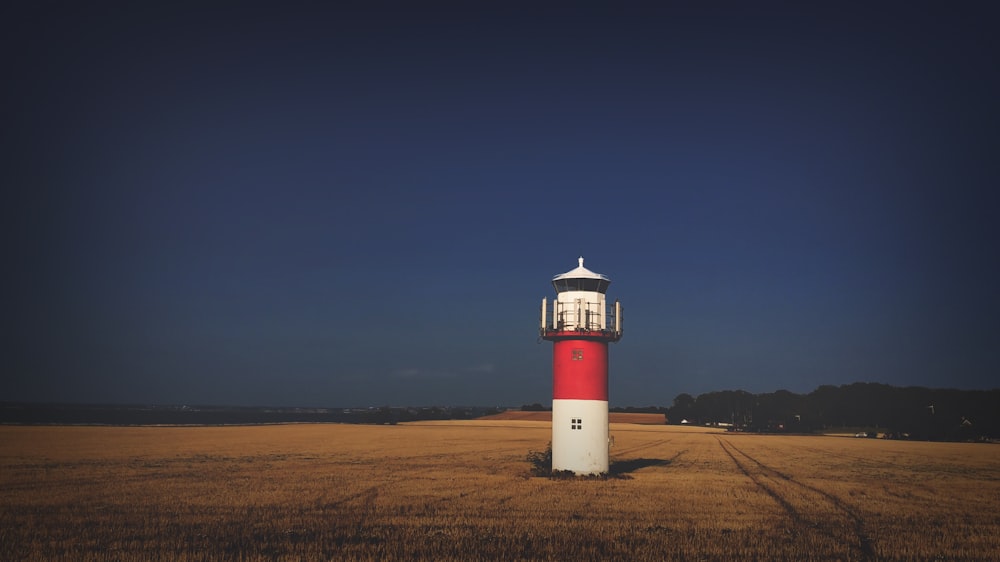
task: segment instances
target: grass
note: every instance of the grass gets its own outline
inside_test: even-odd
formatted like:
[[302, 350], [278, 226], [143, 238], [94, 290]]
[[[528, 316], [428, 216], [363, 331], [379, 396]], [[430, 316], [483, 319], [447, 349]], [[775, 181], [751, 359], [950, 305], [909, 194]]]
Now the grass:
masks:
[[543, 450], [551, 437], [548, 423], [525, 421], [416, 422], [394, 426], [298, 425], [247, 427], [0, 427], [0, 559], [5, 560], [445, 560], [992, 560], [1000, 551], [1000, 447], [986, 444], [926, 443], [811, 436], [765, 436], [718, 433], [701, 428], [613, 424], [612, 467], [629, 477], [604, 480], [554, 479], [532, 477], [527, 452]]

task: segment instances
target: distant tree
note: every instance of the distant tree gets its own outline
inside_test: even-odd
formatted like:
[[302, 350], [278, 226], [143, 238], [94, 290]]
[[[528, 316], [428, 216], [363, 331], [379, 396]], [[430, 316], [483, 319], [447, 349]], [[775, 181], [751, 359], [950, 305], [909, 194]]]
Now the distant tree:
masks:
[[710, 423], [723, 422], [732, 423], [738, 426], [751, 426], [755, 420], [755, 410], [758, 402], [756, 396], [746, 391], [740, 390], [726, 390], [699, 395], [696, 400], [696, 416], [701, 422]]
[[805, 410], [804, 397], [785, 390], [779, 390], [773, 393], [757, 395], [754, 416], [754, 425], [758, 428], [773, 431], [803, 431], [806, 426], [802, 422], [801, 413]]
[[673, 403], [673, 408], [690, 408], [694, 406], [695, 402], [695, 398], [687, 393], [681, 393], [674, 398]]
[[667, 410], [666, 417], [674, 423], [679, 423], [684, 420], [689, 420], [695, 416], [695, 398], [689, 394], [685, 393], [681, 393], [674, 398], [672, 407]]

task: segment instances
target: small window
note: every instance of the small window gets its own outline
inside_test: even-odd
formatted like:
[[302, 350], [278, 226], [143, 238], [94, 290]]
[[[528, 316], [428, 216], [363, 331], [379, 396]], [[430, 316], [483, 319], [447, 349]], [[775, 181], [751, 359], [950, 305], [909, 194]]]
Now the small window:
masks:
[[572, 360], [576, 361], [580, 361], [583, 360], [583, 349], [573, 349], [572, 352]]
[[571, 430], [582, 430], [582, 418], [572, 418], [571, 421]]

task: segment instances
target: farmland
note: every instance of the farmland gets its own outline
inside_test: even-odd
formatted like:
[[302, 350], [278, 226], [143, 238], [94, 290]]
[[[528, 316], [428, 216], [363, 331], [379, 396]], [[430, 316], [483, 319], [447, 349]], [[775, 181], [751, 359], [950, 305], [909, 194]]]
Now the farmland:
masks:
[[720, 433], [698, 428], [613, 423], [612, 477], [606, 480], [531, 477], [526, 453], [546, 448], [550, 424], [538, 421], [474, 420], [375, 426], [324, 424], [220, 427], [0, 427], [0, 560], [365, 560], [406, 559], [463, 560], [728, 560], [732, 559], [805, 560], [992, 560], [1000, 551], [1000, 446], [985, 444], [907, 442], [815, 436], [767, 436]]

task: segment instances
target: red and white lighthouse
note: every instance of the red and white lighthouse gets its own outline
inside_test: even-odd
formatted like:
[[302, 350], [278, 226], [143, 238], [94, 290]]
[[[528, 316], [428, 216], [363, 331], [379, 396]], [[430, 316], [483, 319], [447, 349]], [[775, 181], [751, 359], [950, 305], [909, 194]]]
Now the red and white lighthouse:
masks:
[[617, 301], [610, 307], [606, 302], [606, 291], [611, 281], [605, 276], [593, 272], [583, 266], [584, 259], [580, 256], [578, 268], [553, 277], [552, 283], [558, 295], [551, 303], [543, 297], [541, 308], [540, 334], [542, 338], [553, 342], [552, 470], [567, 470], [579, 474], [601, 474], [609, 471], [608, 383], [608, 344], [620, 340], [622, 333], [621, 304]]

